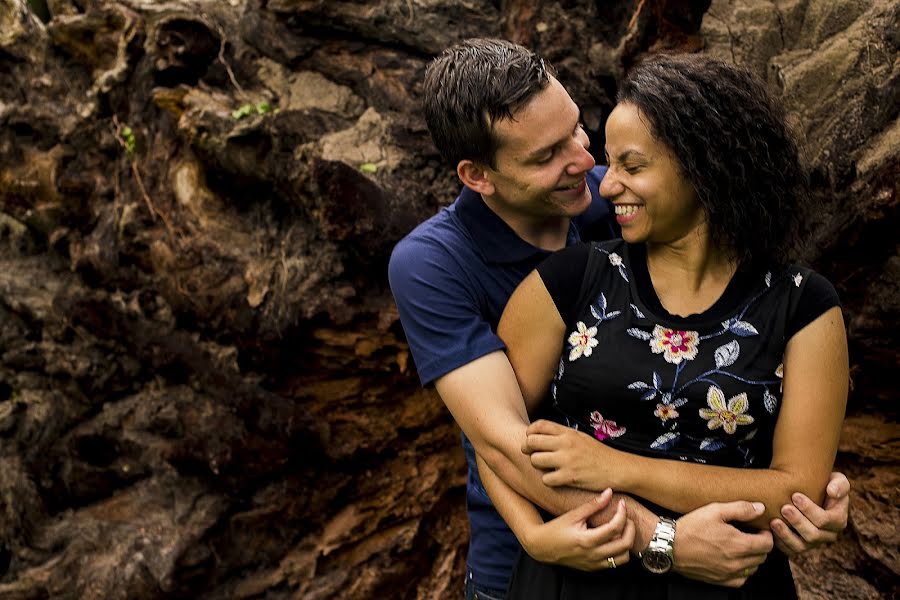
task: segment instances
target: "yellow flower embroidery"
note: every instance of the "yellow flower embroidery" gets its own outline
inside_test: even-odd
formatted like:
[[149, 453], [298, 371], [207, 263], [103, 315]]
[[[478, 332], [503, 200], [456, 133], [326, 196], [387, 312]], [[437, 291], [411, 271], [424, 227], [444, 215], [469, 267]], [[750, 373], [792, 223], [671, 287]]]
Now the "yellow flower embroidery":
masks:
[[699, 410], [700, 416], [708, 421], [707, 426], [711, 431], [722, 426], [727, 434], [734, 434], [738, 425], [748, 425], [754, 422], [754, 417], [744, 414], [749, 406], [746, 393], [742, 393], [729, 399], [726, 405], [724, 393], [717, 386], [710, 386], [707, 397], [707, 401], [710, 408], [703, 408]]
[[569, 355], [569, 360], [573, 361], [582, 356], [588, 357], [591, 356], [593, 348], [597, 346], [599, 342], [594, 336], [597, 334], [597, 327], [586, 327], [585, 323], [579, 321], [576, 325], [577, 331], [572, 332], [567, 339], [568, 343], [573, 346]]

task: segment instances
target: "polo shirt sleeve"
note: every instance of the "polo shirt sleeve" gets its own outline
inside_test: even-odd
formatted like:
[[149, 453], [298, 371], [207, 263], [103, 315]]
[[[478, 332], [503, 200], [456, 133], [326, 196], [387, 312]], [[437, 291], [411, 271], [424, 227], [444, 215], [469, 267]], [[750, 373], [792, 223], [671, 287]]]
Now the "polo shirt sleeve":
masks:
[[484, 316], [470, 279], [456, 260], [443, 248], [431, 246], [425, 241], [406, 238], [395, 247], [389, 263], [389, 280], [404, 332], [422, 385], [428, 385], [438, 378], [482, 356], [505, 347]]

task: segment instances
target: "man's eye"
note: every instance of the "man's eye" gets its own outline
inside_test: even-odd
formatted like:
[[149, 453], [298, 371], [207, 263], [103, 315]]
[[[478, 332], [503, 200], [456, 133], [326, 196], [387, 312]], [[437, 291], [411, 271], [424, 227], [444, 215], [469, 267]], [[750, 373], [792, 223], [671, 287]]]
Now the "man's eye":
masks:
[[554, 152], [551, 151], [551, 152], [535, 161], [538, 164], [545, 164], [551, 161], [554, 156]]
[[642, 166], [638, 165], [629, 165], [622, 168], [629, 174], [634, 174], [640, 171]]

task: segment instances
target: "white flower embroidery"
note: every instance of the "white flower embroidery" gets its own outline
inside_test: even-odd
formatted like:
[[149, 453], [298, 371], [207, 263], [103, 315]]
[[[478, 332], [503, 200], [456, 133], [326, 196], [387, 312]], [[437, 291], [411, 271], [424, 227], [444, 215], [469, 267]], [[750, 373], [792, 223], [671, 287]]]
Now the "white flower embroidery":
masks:
[[667, 420], [677, 418], [679, 417], [679, 414], [675, 407], [666, 404], [658, 403], [654, 412], [654, 415], [659, 418], [660, 418], [663, 423]]
[[622, 265], [622, 258], [616, 253], [610, 253], [609, 256], [609, 260], [612, 265], [617, 267]]
[[793, 280], [795, 284], [795, 286], [799, 288], [803, 278], [801, 274], [797, 273], [793, 278]]
[[587, 357], [591, 356], [593, 348], [597, 346], [599, 342], [595, 337], [597, 333], [597, 327], [587, 327], [584, 322], [579, 321], [576, 325], [578, 331], [573, 331], [568, 338], [568, 343], [573, 346], [569, 355], [569, 360], [573, 361], [583, 356]]

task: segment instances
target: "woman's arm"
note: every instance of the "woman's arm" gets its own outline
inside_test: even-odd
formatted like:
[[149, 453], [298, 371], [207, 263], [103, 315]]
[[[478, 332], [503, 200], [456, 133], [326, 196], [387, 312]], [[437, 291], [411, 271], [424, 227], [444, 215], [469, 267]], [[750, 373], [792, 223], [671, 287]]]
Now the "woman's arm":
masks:
[[537, 271], [533, 271], [520, 284], [509, 299], [498, 325], [497, 333], [507, 346], [506, 353], [515, 374], [528, 414], [532, 413], [545, 398], [559, 361], [566, 332], [566, 326], [551, 296]]
[[[785, 350], [783, 401], [773, 439], [773, 458], [769, 469], [741, 469], [712, 466], [673, 460], [647, 458], [611, 449], [586, 435], [558, 425], [541, 421], [530, 426], [526, 450], [531, 452], [533, 465], [546, 471], [543, 480], [548, 485], [567, 485], [595, 490], [609, 487], [644, 498], [677, 512], [686, 512], [707, 503], [746, 499], [762, 502], [767, 510], [751, 524], [764, 529], [773, 518], [780, 517], [779, 508], [791, 502], [791, 494], [799, 491], [821, 504], [835, 455], [846, 404], [849, 376], [846, 335], [840, 309], [834, 306], [792, 337]], [[527, 358], [520, 353], [511, 352], [511, 361], [516, 372], [526, 374], [532, 371]]]

